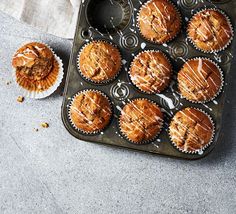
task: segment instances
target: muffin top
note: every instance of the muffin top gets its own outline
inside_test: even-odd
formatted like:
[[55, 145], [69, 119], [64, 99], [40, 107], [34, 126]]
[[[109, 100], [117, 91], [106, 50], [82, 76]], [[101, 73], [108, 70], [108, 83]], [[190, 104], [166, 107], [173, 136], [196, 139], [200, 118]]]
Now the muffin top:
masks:
[[12, 64], [12, 65], [20, 75], [30, 80], [31, 80], [35, 81], [44, 79], [51, 71], [53, 67], [54, 60], [54, 56], [51, 50], [45, 45], [40, 43], [34, 42], [25, 45], [18, 50], [13, 57]]
[[87, 45], [83, 48], [80, 54], [79, 60], [79, 64], [80, 70], [82, 74], [85, 78], [97, 83], [99, 83], [107, 81], [113, 79], [118, 73], [120, 69], [121, 65], [121, 58], [119, 50], [115, 47], [114, 46], [103, 41], [93, 41]]
[[216, 64], [209, 60], [204, 58], [195, 58], [197, 59], [192, 59], [186, 62], [183, 67], [178, 74], [178, 85], [181, 95], [187, 99], [194, 102], [203, 102], [211, 100], [216, 96], [221, 89], [222, 83], [222, 75], [219, 69]]
[[172, 142], [176, 147], [182, 151], [189, 152], [195, 152], [199, 150], [204, 149], [204, 147], [210, 143], [214, 133], [214, 126], [209, 118], [206, 114], [199, 110], [192, 108], [186, 108], [176, 113], [172, 120], [170, 124], [169, 131], [170, 137], [172, 141]]
[[141, 144], [139, 143], [144, 143], [155, 138], [160, 131], [162, 126], [163, 120], [163, 115], [159, 107], [155, 104], [145, 99], [137, 99], [125, 105], [121, 112], [121, 117], [120, 115], [119, 123], [121, 132], [127, 137], [127, 139], [134, 143]]
[[141, 7], [139, 14], [138, 20], [140, 31], [144, 38], [153, 42], [160, 44], [167, 42], [172, 39], [177, 35], [181, 28], [181, 18], [179, 13], [172, 3], [168, 0], [152, 0], [150, 1], [149, 1]]
[[69, 113], [70, 115], [71, 121], [76, 128], [83, 132], [88, 133], [92, 133], [100, 131], [106, 127], [110, 121], [110, 119], [112, 115], [112, 110], [108, 98], [98, 91], [84, 91], [75, 96], [70, 107]]
[[190, 21], [188, 25], [188, 29], [187, 30], [188, 36], [192, 41], [196, 47], [206, 52], [210, 52], [219, 51], [228, 45], [233, 35], [231, 26], [228, 20], [225, 15], [220, 12], [220, 11], [212, 9], [206, 9], [194, 15]]
[[147, 93], [159, 93], [164, 90], [167, 86], [169, 84], [172, 71], [172, 67], [170, 63], [162, 52], [158, 51], [145, 51], [136, 56], [131, 65], [130, 72], [131, 81], [141, 90]]

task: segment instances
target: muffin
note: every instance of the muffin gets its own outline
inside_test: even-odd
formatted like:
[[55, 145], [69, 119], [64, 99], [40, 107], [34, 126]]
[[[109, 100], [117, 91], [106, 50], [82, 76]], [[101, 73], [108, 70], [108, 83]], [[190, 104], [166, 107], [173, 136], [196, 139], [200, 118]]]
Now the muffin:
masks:
[[73, 127], [80, 131], [84, 133], [91, 134], [97, 133], [98, 132], [102, 130], [109, 124], [112, 114], [112, 109], [109, 100], [102, 92], [98, 91], [89, 90], [85, 90], [85, 91], [80, 92], [76, 95], [74, 97], [72, 100], [71, 104], [69, 107], [69, 116], [70, 120], [73, 125]]
[[149, 142], [152, 140], [159, 134], [162, 127], [163, 121], [163, 115], [160, 109], [157, 105], [150, 101], [145, 99], [136, 99], [125, 105], [121, 112], [121, 114], [119, 120], [119, 124], [121, 133], [131, 142], [136, 144], [140, 144]]
[[176, 147], [181, 151], [188, 153], [195, 153], [206, 148], [211, 142], [214, 135], [214, 125], [210, 117], [205, 113], [201, 111], [194, 108], [185, 108], [185, 109], [178, 111], [172, 119], [169, 128], [169, 133], [172, 143]]
[[166, 56], [161, 52], [159, 51], [146, 51], [137, 55], [134, 59], [131, 65], [131, 67], [129, 73], [132, 83], [142, 91], [150, 94], [151, 93], [159, 93], [165, 89], [168, 86], [172, 72], [172, 67]]
[[226, 48], [231, 41], [233, 36], [233, 31], [232, 26], [228, 18], [221, 11], [214, 9], [204, 9], [193, 16], [188, 25], [187, 31], [188, 37], [197, 49], [201, 50], [204, 52], [217, 52]]
[[[12, 65], [15, 70], [15, 75], [16, 81], [22, 89], [23, 89], [29, 94], [36, 94], [41, 92], [45, 92], [43, 95], [48, 95], [54, 91], [60, 83], [58, 78], [61, 77], [60, 81], [63, 76], [62, 65], [61, 61], [52, 51], [47, 45], [40, 43], [36, 42], [32, 42], [25, 45], [18, 50], [14, 55], [12, 61]], [[52, 89], [46, 93], [45, 91], [49, 89], [50, 88]], [[55, 86], [56, 81], [58, 84]], [[59, 72], [62, 73], [59, 76]]]
[[173, 39], [179, 32], [181, 28], [181, 18], [180, 14], [173, 4], [168, 0], [150, 0], [142, 6], [139, 12], [138, 19], [139, 28], [142, 35], [142, 36], [148, 40], [158, 44], [162, 44], [167, 42]]
[[84, 46], [80, 54], [78, 62], [80, 71], [83, 77], [86, 79], [96, 83], [102, 83], [107, 82], [115, 78], [119, 72], [121, 67], [121, 58], [120, 53], [118, 49], [112, 45], [104, 41], [94, 41]]
[[188, 100], [194, 102], [206, 102], [214, 99], [218, 95], [221, 90], [223, 84], [223, 80], [222, 73], [218, 66], [210, 60], [205, 58], [197, 58], [186, 61], [183, 67], [178, 74], [177, 81], [178, 79], [178, 87], [182, 96]]

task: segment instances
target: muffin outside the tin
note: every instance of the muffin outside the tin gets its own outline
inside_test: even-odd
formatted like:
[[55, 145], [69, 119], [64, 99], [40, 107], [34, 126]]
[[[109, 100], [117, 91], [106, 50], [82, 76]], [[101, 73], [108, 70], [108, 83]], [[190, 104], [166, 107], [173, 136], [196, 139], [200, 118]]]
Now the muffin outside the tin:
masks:
[[102, 130], [109, 124], [112, 114], [112, 110], [111, 105], [108, 98], [101, 92], [99, 91], [90, 90], [87, 90], [80, 92], [77, 95], [76, 94], [72, 100], [71, 104], [69, 107], [69, 116], [70, 120], [75, 128], [83, 133], [92, 134], [96, 133]]
[[221, 90], [223, 83], [223, 78], [222, 73], [219, 67], [209, 59], [199, 57], [186, 61], [182, 68], [178, 74], [178, 85], [181, 95], [190, 101], [195, 102], [204, 102], [212, 100], [218, 95]]
[[178, 111], [172, 119], [169, 128], [169, 134], [173, 145], [181, 151], [187, 153], [197, 153], [197, 152], [205, 149], [212, 141], [214, 134], [214, 125], [211, 119], [207, 114], [200, 110], [193, 108], [185, 108], [185, 109]]
[[233, 37], [233, 31], [232, 26], [227, 16], [220, 11], [216, 9], [204, 9], [193, 16], [188, 25], [187, 31], [188, 37], [194, 45], [195, 47], [204, 52], [215, 52], [220, 51], [224, 49], [228, 46], [231, 41]]
[[80, 71], [83, 77], [95, 83], [103, 83], [113, 79], [117, 76], [120, 70], [121, 66], [121, 57], [120, 53], [118, 49], [112, 45], [104, 41], [93, 41], [85, 45], [80, 54], [78, 62]]
[[173, 39], [179, 32], [181, 28], [181, 16], [180, 14], [173, 4], [168, 0], [150, 0], [142, 6], [139, 12], [138, 21], [140, 31], [143, 37], [150, 41], [154, 42], [158, 44], [162, 44], [167, 42]]
[[42, 43], [37, 42], [33, 42], [24, 45], [19, 49], [17, 51], [14, 55], [12, 61], [12, 65], [15, 70], [14, 77], [20, 88], [28, 95], [33, 98], [41, 98], [50, 94], [56, 90], [60, 83], [63, 77], [63, 67], [60, 58], [56, 56], [50, 48], [46, 45]]
[[119, 125], [121, 133], [131, 142], [136, 144], [140, 144], [149, 142], [154, 139], [159, 134], [162, 127], [163, 121], [163, 115], [159, 107], [154, 103], [148, 100], [144, 99], [136, 99], [125, 105], [121, 112], [121, 114], [119, 120]]
[[148, 93], [159, 93], [165, 89], [168, 85], [169, 84], [172, 72], [172, 67], [169, 61], [165, 55], [165, 54], [159, 51], [144, 51], [146, 52], [142, 52], [136, 56], [131, 64], [130, 70], [129, 73], [131, 80], [135, 86], [139, 88], [142, 91]]

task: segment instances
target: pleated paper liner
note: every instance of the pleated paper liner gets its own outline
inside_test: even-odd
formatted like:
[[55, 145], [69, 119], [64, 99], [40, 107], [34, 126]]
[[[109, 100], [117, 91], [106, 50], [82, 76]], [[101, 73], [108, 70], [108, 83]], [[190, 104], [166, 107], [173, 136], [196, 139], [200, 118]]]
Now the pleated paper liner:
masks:
[[[198, 59], [206, 60], [210, 62], [215, 65], [218, 70], [220, 74], [221, 82], [221, 84], [218, 90], [213, 97], [201, 101], [190, 99], [185, 96], [180, 92], [180, 93], [182, 97], [191, 102], [192, 103], [198, 103], [202, 104], [213, 101], [213, 100], [217, 98], [222, 91], [224, 85], [224, 81], [223, 72], [221, 68], [220, 68], [218, 64], [209, 58], [205, 57], [196, 57], [192, 58], [186, 61], [185, 63], [192, 60], [200, 60]], [[182, 67], [180, 70], [181, 70], [184, 68]], [[179, 85], [179, 82], [178, 83]], [[178, 87], [179, 89], [179, 86]], [[179, 90], [180, 91], [180, 88]]]
[[[122, 131], [121, 126], [121, 121], [120, 121], [123, 110], [123, 109], [126, 105], [130, 104], [135, 101], [138, 100], [145, 100], [157, 106], [161, 111], [161, 109], [158, 104], [153, 101], [149, 99], [143, 98], [137, 98], [133, 99], [129, 101], [123, 106], [119, 116], [118, 123], [119, 133], [120, 131], [121, 137], [123, 137], [127, 142], [137, 145], [143, 145], [148, 144], [156, 140], [156, 139], [159, 135], [162, 130], [163, 126], [164, 119], [161, 120], [163, 121], [159, 121], [160, 123], [160, 130], [151, 138], [147, 140], [144, 140], [140, 142], [136, 142], [128, 138], [128, 136]], [[164, 118], [164, 115], [163, 116]]]
[[[170, 133], [170, 125], [169, 126], [168, 134], [172, 145], [178, 150], [181, 152], [188, 154], [201, 154], [206, 148], [210, 146], [213, 141], [215, 134], [215, 125], [211, 116], [203, 110], [199, 108], [191, 107], [188, 107], [184, 108], [178, 111], [177, 113], [182, 111], [187, 108], [189, 108], [197, 110], [201, 112], [207, 116], [211, 123], [213, 128], [212, 129], [212, 134], [211, 138], [207, 144], [205, 145], [200, 149], [196, 149], [195, 151], [191, 151], [185, 150], [177, 146], [172, 137]], [[171, 119], [170, 124], [171, 124], [172, 121], [175, 116], [174, 114], [174, 117]]]
[[[217, 53], [225, 50], [231, 43], [234, 37], [234, 32], [233, 28], [232, 23], [228, 15], [222, 10], [218, 8], [203, 8], [195, 13], [191, 18], [188, 23], [187, 32], [187, 38], [193, 46], [195, 49], [199, 51], [207, 54], [210, 53]], [[196, 44], [193, 40], [189, 35], [189, 31], [188, 28], [193, 19], [196, 15], [205, 11], [207, 10], [211, 10], [216, 11], [220, 13], [226, 18], [227, 22], [230, 27], [231, 34], [232, 34], [230, 38], [226, 44], [222, 47], [218, 49], [206, 50], [202, 49], [196, 45]]]
[[89, 45], [93, 43], [99, 42], [111, 45], [112, 47], [116, 48], [119, 53], [120, 59], [122, 60], [121, 54], [120, 51], [116, 45], [112, 43], [105, 40], [93, 40], [87, 43], [82, 46], [77, 57], [77, 68], [79, 72], [79, 73], [83, 79], [91, 83], [98, 85], [102, 85], [107, 84], [115, 80], [118, 76], [121, 70], [122, 66], [122, 62], [120, 60], [120, 66], [116, 74], [112, 77], [108, 79], [100, 81], [96, 81], [92, 79], [85, 76], [81, 70], [80, 65], [80, 57], [83, 50]]
[[[94, 135], [99, 134], [106, 129], [109, 125], [113, 117], [113, 107], [110, 99], [106, 94], [99, 90], [91, 89], [85, 89], [76, 93], [72, 98], [68, 106], [67, 113], [68, 111], [68, 117], [71, 124], [74, 129], [80, 133], [86, 135]], [[105, 98], [106, 98], [110, 106], [110, 109], [111, 113], [109, 121], [103, 128], [94, 130], [95, 131], [87, 131], [80, 128], [74, 123], [72, 118], [71, 117], [71, 108], [75, 100], [78, 96], [82, 94], [86, 94], [88, 92], [93, 92], [98, 93], [104, 97]]]
[[140, 28], [139, 20], [140, 16], [140, 12], [145, 6], [146, 8], [148, 4], [155, 1], [151, 0], [149, 0], [143, 4], [140, 8], [137, 14], [137, 20], [136, 18], [137, 23], [137, 27], [141, 36], [146, 40], [150, 42], [155, 44], [159, 44], [159, 45], [168, 43], [176, 38], [180, 32], [182, 27], [182, 18], [181, 14], [179, 10], [176, 6], [172, 1], [168, 0], [166, 1], [169, 3], [173, 6], [176, 12], [180, 19], [180, 24], [179, 28], [175, 34], [176, 35], [174, 35], [167, 40], [162, 42], [155, 41], [149, 38], [148, 38], [142, 34], [142, 32]]
[[[173, 68], [172, 64], [169, 59], [164, 52], [163, 52], [159, 50], [144, 50], [146, 51], [142, 51], [137, 54], [133, 59], [129, 67], [128, 73], [130, 81], [131, 81], [132, 85], [142, 92], [148, 94], [155, 94], [163, 92], [166, 88], [168, 88], [171, 81], [171, 79], [173, 72]], [[171, 72], [168, 84], [166, 84], [166, 86], [160, 91], [155, 91], [151, 90], [151, 92], [146, 91], [144, 90], [136, 84], [135, 83], [132, 79], [131, 73], [131, 69], [134, 63], [135, 59], [136, 59], [143, 53], [159, 53], [163, 54], [164, 58], [167, 60], [171, 67]]]
[[19, 90], [22, 95], [23, 96], [35, 99], [39, 99], [44, 98], [50, 95], [58, 88], [62, 81], [64, 73], [63, 70], [63, 65], [62, 61], [47, 44], [42, 43], [40, 43], [45, 45], [53, 52], [54, 58], [53, 67], [49, 74], [43, 79], [41, 80], [37, 80], [37, 81], [29, 79], [24, 76], [22, 76], [15, 68], [13, 73], [13, 77], [17, 84], [17, 86]]

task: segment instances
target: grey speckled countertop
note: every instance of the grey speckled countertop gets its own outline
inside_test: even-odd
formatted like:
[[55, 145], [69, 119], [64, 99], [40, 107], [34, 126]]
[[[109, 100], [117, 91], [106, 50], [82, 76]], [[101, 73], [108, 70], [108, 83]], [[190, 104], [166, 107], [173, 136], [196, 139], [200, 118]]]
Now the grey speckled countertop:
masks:
[[[66, 130], [61, 122], [60, 111], [62, 100], [61, 94], [63, 86], [47, 99], [39, 100], [26, 99], [22, 104], [15, 102], [19, 94], [14, 83], [5, 84], [12, 79], [10, 60], [13, 53], [21, 44], [28, 41], [37, 40], [48, 43], [64, 61], [65, 67], [67, 66], [72, 42], [49, 35], [44, 34], [30, 27], [24, 25], [5, 15], [0, 13], [0, 135], [0, 214], [65, 213], [146, 213], [171, 213], [178, 214], [193, 213], [232, 214], [236, 213], [236, 86], [233, 82], [236, 76], [234, 71], [225, 109], [223, 136], [221, 142], [209, 156], [201, 160], [195, 161], [189, 161], [173, 159], [166, 157], [158, 156], [82, 142], [72, 137]], [[40, 122], [48, 122], [50, 127], [46, 129], [40, 128]], [[38, 132], [34, 132], [34, 128], [39, 128]]]

